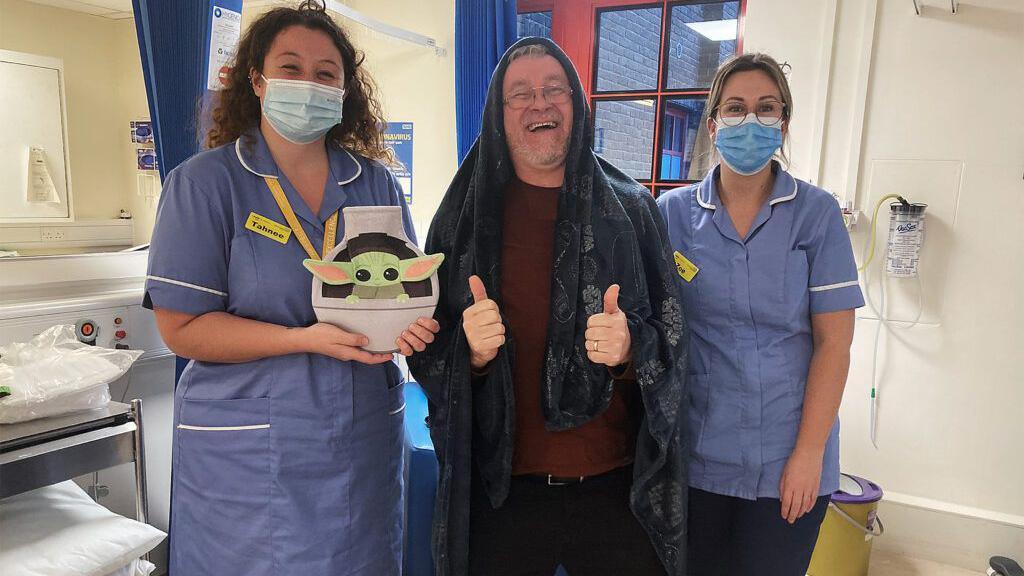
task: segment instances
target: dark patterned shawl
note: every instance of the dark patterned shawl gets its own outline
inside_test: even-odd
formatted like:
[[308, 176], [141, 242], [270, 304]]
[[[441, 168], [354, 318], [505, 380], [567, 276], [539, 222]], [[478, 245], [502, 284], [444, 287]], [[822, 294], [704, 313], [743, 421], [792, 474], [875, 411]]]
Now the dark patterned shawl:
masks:
[[637, 442], [630, 502], [632, 510], [649, 535], [670, 576], [685, 574], [686, 508], [687, 482], [684, 457], [686, 337], [666, 229], [650, 192], [592, 151], [593, 130], [585, 93], [572, 63], [556, 45], [543, 38], [519, 40], [503, 57], [491, 79], [480, 136], [456, 174], [432, 222], [426, 241], [427, 252], [446, 254], [439, 272], [442, 296], [435, 315], [442, 329], [427, 350], [409, 358], [410, 369], [429, 397], [432, 436], [440, 467], [432, 543], [437, 576], [468, 575], [469, 511], [472, 464], [476, 463], [493, 507], [503, 505], [510, 483], [515, 421], [513, 377], [514, 334], [491, 363], [487, 377], [471, 385], [468, 344], [461, 328], [461, 313], [474, 302], [468, 286], [469, 275], [478, 274], [500, 307], [502, 236], [504, 191], [513, 174], [503, 126], [502, 85], [510, 51], [528, 44], [542, 44], [564, 66], [573, 91], [574, 116], [565, 179], [558, 202], [547, 348], [541, 377], [543, 410], [548, 430], [564, 430], [581, 425], [606, 410], [614, 386], [606, 366], [590, 363], [583, 343], [588, 317], [603, 310], [603, 292], [613, 283], [621, 284], [619, 306], [626, 314], [632, 341], [632, 357], [645, 412]]

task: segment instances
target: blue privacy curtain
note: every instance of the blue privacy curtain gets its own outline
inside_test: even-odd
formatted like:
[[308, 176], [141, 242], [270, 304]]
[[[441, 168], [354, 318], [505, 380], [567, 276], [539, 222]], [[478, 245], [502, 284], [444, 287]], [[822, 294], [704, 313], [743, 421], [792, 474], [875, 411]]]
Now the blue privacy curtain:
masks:
[[204, 41], [211, 0], [132, 0], [133, 7], [156, 150], [161, 178], [165, 178], [169, 171], [198, 151], [195, 126], [197, 106], [205, 89], [203, 74], [205, 61]]
[[[241, 12], [243, 0], [133, 0], [133, 9], [161, 180], [165, 179], [168, 172], [199, 151], [201, 136], [197, 128], [200, 113], [204, 114], [204, 125], [208, 124], [209, 112], [215, 93], [207, 89], [213, 19]], [[176, 381], [189, 360], [177, 357]]]
[[457, 137], [458, 157], [460, 164], [478, 136], [489, 82], [493, 71], [502, 55], [517, 40], [516, 13], [516, 0], [455, 0], [455, 69]]
[[[210, 6], [210, 0], [132, 0], [133, 8], [156, 151], [161, 179], [165, 181], [167, 173], [199, 150], [195, 127], [197, 106], [205, 90], [203, 74], [205, 65], [205, 24]], [[188, 360], [177, 356], [175, 379], [176, 383]]]

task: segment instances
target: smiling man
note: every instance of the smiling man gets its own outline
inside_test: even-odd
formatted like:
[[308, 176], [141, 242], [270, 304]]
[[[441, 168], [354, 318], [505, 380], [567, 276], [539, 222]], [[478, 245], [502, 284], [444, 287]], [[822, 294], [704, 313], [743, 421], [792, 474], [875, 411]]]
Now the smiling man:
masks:
[[665, 227], [648, 191], [592, 152], [593, 130], [584, 92], [570, 60], [548, 39], [523, 39], [506, 53], [492, 77], [480, 137], [461, 166], [436, 215], [427, 240], [428, 251], [446, 256], [439, 273], [443, 293], [436, 315], [442, 330], [423, 354], [410, 358], [410, 367], [430, 398], [432, 435], [441, 466], [433, 541], [437, 576], [551, 575], [560, 563], [574, 576], [606, 574], [684, 574], [686, 480], [680, 439], [686, 342]]
[[[530, 186], [546, 188], [559, 188], [564, 181], [564, 171], [572, 125], [573, 108], [572, 93], [566, 73], [561, 64], [541, 45], [527, 45], [510, 55], [510, 63], [503, 79], [503, 89], [505, 109], [504, 120], [505, 137], [518, 180], [514, 185], [527, 184], [526, 189]], [[544, 196], [557, 200], [557, 190]], [[554, 213], [555, 202], [549, 202]]]

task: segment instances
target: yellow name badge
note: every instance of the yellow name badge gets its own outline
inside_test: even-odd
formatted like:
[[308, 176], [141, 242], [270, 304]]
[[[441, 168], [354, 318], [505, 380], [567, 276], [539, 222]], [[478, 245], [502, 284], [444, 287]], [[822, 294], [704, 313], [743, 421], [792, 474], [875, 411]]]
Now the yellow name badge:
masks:
[[283, 244], [287, 243], [292, 232], [290, 228], [253, 212], [251, 212], [245, 224], [245, 228], [254, 232]]
[[673, 253], [679, 275], [688, 283], [692, 281], [699, 271], [699, 268], [679, 252], [677, 251]]

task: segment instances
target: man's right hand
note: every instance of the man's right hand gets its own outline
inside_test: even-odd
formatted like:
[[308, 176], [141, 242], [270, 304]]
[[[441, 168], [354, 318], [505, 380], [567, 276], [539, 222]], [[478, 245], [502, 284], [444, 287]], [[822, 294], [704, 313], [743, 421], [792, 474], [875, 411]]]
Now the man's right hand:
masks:
[[487, 366], [496, 356], [499, 349], [505, 342], [505, 328], [496, 302], [487, 297], [486, 289], [481, 279], [474, 275], [469, 278], [469, 286], [474, 298], [474, 304], [465, 310], [463, 316], [463, 328], [471, 350], [471, 365], [475, 370], [480, 370]]

